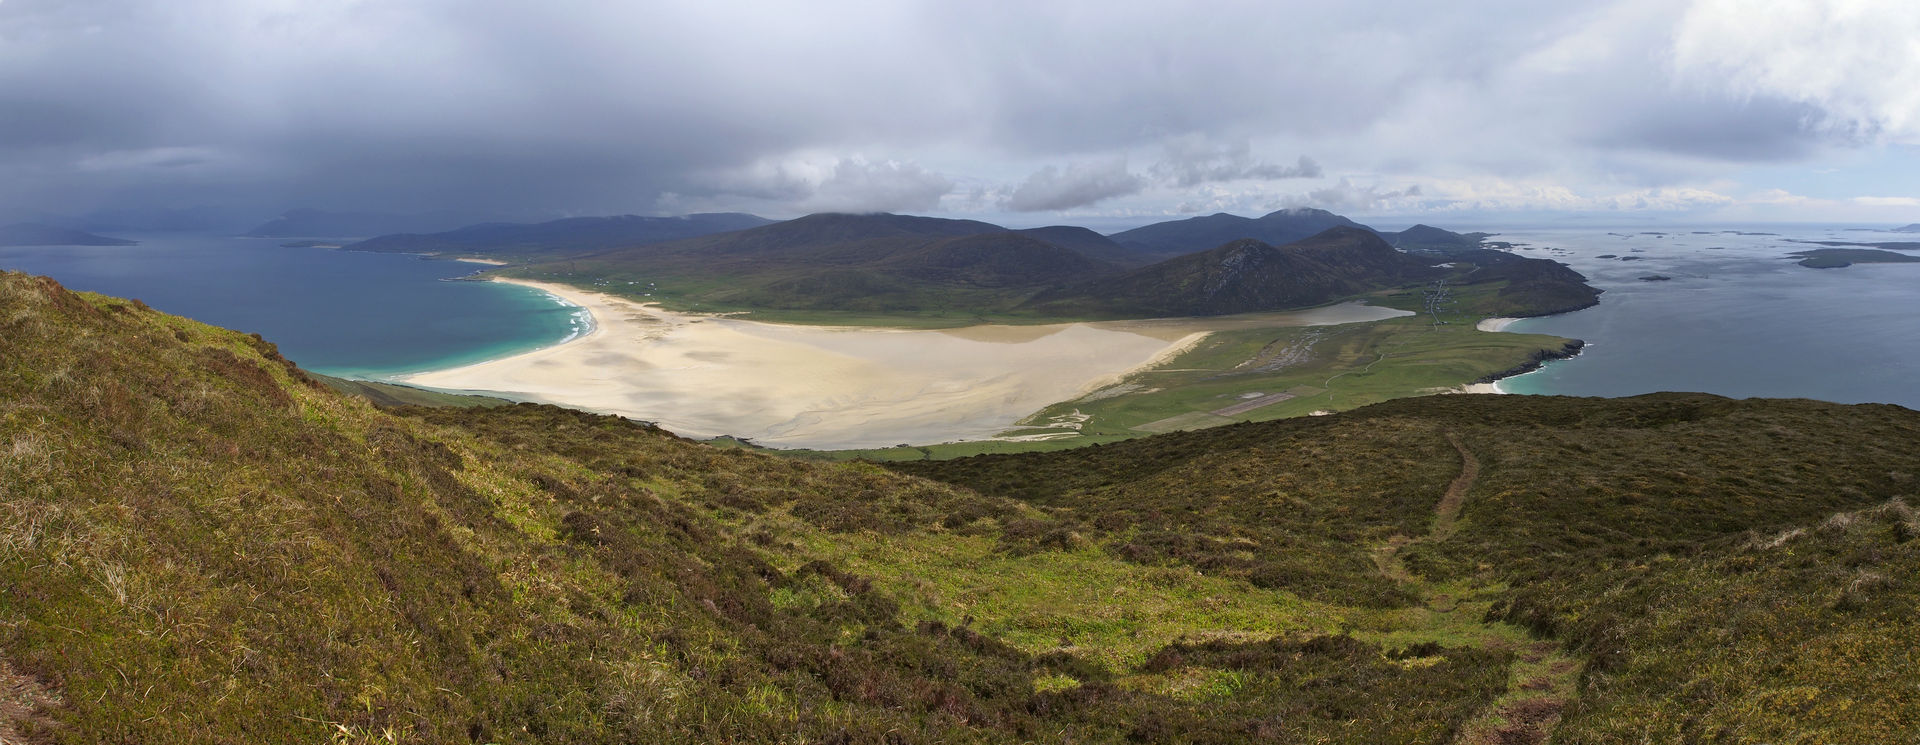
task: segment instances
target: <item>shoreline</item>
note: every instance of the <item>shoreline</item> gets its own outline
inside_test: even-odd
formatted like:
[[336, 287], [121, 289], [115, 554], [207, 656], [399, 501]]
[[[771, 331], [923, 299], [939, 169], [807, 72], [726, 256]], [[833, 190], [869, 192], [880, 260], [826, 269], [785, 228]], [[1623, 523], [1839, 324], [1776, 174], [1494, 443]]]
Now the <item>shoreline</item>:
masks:
[[698, 438], [731, 435], [778, 447], [864, 447], [991, 438], [1035, 411], [1156, 364], [1202, 340], [1206, 333], [1188, 332], [1173, 340], [1091, 323], [928, 330], [776, 324], [670, 311], [651, 304], [553, 283], [494, 276], [495, 281], [536, 289], [584, 310], [593, 325], [589, 332], [531, 351], [457, 367], [396, 376], [394, 382], [446, 391], [498, 394], [651, 421], [675, 433]]
[[395, 382], [442, 391], [494, 395], [630, 417], [694, 439], [732, 435], [777, 448], [845, 449], [994, 439], [1032, 414], [1160, 365], [1204, 342], [1214, 332], [1250, 324], [1289, 326], [1338, 324], [1405, 315], [1405, 311], [1350, 304], [1244, 318], [1077, 322], [1025, 325], [984, 324], [947, 330], [784, 324], [667, 310], [655, 303], [549, 282], [490, 276], [495, 281], [533, 288], [582, 309], [590, 319], [592, 331], [533, 350], [486, 361], [388, 378]]

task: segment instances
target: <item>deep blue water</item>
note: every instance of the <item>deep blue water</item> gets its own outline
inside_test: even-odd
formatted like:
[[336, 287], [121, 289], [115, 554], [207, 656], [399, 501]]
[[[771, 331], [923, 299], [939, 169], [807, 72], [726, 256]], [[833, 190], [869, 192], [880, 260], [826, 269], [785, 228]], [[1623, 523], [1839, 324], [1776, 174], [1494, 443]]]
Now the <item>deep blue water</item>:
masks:
[[160, 310], [236, 330], [258, 333], [278, 345], [284, 355], [311, 370], [340, 376], [379, 377], [452, 366], [511, 354], [555, 343], [584, 328], [578, 309], [532, 289], [487, 282], [441, 281], [473, 273], [479, 265], [403, 255], [282, 247], [279, 240], [169, 235], [129, 236], [142, 244], [123, 247], [0, 247], [0, 268], [46, 275], [73, 289], [139, 299]]
[[[1593, 284], [1606, 290], [1599, 306], [1578, 312], [1514, 323], [1509, 330], [1584, 338], [1590, 346], [1573, 360], [1549, 363], [1542, 371], [1502, 381], [1505, 391], [1617, 397], [1666, 390], [1707, 392], [1734, 397], [1801, 397], [1848, 403], [1880, 402], [1920, 409], [1920, 264], [1860, 264], [1838, 269], [1811, 269], [1795, 265], [1787, 253], [1822, 247], [1791, 241], [1795, 239], [1864, 242], [1920, 241], [1920, 235], [1849, 230], [1841, 226], [1783, 226], [1716, 228], [1657, 228], [1506, 231], [1498, 239], [1530, 244], [1520, 255], [1558, 259], [1585, 273]], [[1668, 281], [1640, 281], [1651, 274], [1673, 277]], [[1774, 235], [1740, 235], [1728, 230], [1778, 233]]]

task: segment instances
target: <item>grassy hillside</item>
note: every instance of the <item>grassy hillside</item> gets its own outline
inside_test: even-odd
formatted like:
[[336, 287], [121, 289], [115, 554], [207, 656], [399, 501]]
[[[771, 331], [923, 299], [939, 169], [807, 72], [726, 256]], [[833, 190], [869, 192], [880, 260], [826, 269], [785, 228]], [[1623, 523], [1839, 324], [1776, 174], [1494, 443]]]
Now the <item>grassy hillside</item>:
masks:
[[[677, 310], [746, 311], [766, 320], [840, 321], [855, 323], [890, 314], [896, 322], [962, 326], [980, 322], [1216, 315], [1309, 307], [1375, 291], [1446, 278], [1477, 284], [1506, 281], [1495, 273], [1473, 274], [1484, 266], [1530, 261], [1476, 248], [1457, 257], [1412, 256], [1395, 250], [1371, 231], [1329, 213], [1268, 215], [1269, 234], [1290, 236], [1307, 225], [1335, 225], [1326, 232], [1296, 236], [1284, 247], [1246, 240], [1151, 264], [1163, 255], [1116, 242], [1083, 229], [1060, 226], [1012, 231], [982, 222], [884, 214], [820, 214], [751, 229], [676, 241], [557, 256], [502, 271], [511, 275], [560, 282], [661, 303]], [[1571, 276], [1516, 287], [1500, 310], [1533, 316], [1580, 306], [1554, 294], [1580, 295], [1588, 305], [1594, 293], [1579, 275], [1549, 261], [1533, 260]], [[1439, 259], [1458, 262], [1450, 271], [1433, 267]]]
[[1308, 307], [1363, 293], [1442, 277], [1447, 274], [1412, 256], [1396, 251], [1378, 236], [1361, 228], [1336, 228], [1279, 248], [1250, 238], [1121, 274], [1041, 293], [1024, 304], [1040, 312], [1071, 316], [1116, 317], [1172, 317], [1218, 315]]
[[703, 446], [624, 420], [541, 406], [383, 410], [314, 382], [262, 341], [17, 274], [0, 274], [0, 692], [0, 740], [34, 742], [1532, 742], [1559, 720], [1556, 742], [1723, 741], [1894, 742], [1914, 725], [1912, 621], [1915, 531], [1911, 512], [1920, 414], [1898, 408], [1666, 395], [1616, 401], [1456, 396], [1397, 401], [1335, 416], [1223, 427], [1065, 452], [882, 469], [870, 464], [816, 464]]

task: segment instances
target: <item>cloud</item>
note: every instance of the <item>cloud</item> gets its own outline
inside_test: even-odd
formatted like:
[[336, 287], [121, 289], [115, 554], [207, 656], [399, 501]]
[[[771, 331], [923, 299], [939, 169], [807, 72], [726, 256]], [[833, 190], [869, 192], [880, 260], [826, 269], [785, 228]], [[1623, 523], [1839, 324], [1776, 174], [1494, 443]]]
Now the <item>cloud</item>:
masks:
[[1280, 208], [1292, 208], [1311, 207], [1337, 212], [1369, 212], [1393, 205], [1402, 200], [1421, 195], [1421, 189], [1417, 184], [1398, 189], [1383, 189], [1377, 186], [1356, 186], [1343, 178], [1335, 185], [1280, 199], [1274, 206]]
[[[954, 3], [920, 0], [762, 4], [746, 15], [725, 4], [436, 0], [330, 3], [222, 0], [0, 0], [0, 173], [0, 205], [52, 209], [209, 203], [254, 205], [268, 215], [296, 205], [340, 209], [488, 211], [502, 217], [663, 209], [747, 209], [779, 214], [818, 209], [1089, 211], [1165, 214], [1183, 208], [1255, 209], [1291, 198], [1353, 209], [1455, 209], [1435, 192], [1392, 196], [1408, 183], [1527, 183], [1538, 203], [1601, 204], [1618, 195], [1703, 188], [1749, 164], [1810, 168], [1871, 147], [1920, 142], [1920, 6], [1905, 0], [1612, 0], [1595, 3], [1484, 1], [1301, 4], [1222, 0], [1200, 9], [1166, 0]], [[1890, 167], [1865, 194], [1897, 180]]]
[[1089, 205], [1106, 199], [1139, 193], [1146, 185], [1146, 179], [1130, 172], [1124, 158], [1095, 163], [1076, 163], [1063, 170], [1051, 165], [1046, 166], [1030, 175], [1005, 201], [1005, 208], [1018, 212], [1062, 210]]
[[692, 194], [675, 192], [669, 203], [683, 209], [702, 204], [718, 210], [729, 197], [753, 202], [755, 206], [777, 214], [791, 212], [863, 212], [922, 211], [933, 210], [954, 187], [954, 181], [914, 163], [895, 160], [870, 161], [862, 156], [842, 157], [817, 154], [799, 154], [762, 160], [744, 167], [706, 174], [697, 181], [703, 188]]
[[1831, 136], [1910, 143], [1920, 141], [1920, 55], [1914, 40], [1920, 37], [1920, 6], [1907, 0], [1696, 0], [1678, 23], [1673, 41], [1673, 63], [1676, 79], [1697, 89], [1719, 90], [1757, 100], [1771, 99], [1802, 104], [1818, 113], [1809, 123]]
[[1278, 165], [1256, 160], [1252, 155], [1249, 141], [1244, 138], [1218, 145], [1202, 137], [1190, 136], [1171, 140], [1166, 144], [1164, 158], [1148, 170], [1154, 177], [1174, 186], [1190, 187], [1208, 183], [1248, 179], [1270, 180], [1300, 178], [1316, 178], [1322, 175], [1321, 166], [1303, 155], [1292, 165]]

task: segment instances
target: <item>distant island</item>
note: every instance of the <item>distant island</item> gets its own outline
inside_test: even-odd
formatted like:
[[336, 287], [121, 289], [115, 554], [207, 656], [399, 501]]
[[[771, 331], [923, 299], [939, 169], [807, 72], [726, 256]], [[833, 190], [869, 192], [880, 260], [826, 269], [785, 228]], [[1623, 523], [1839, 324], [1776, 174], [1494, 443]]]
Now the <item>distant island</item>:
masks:
[[15, 223], [0, 227], [0, 246], [124, 246], [137, 245], [137, 241], [115, 238], [38, 223]]
[[1799, 258], [1796, 263], [1801, 266], [1819, 269], [1842, 268], [1858, 263], [1909, 263], [1920, 262], [1920, 256], [1909, 255], [1884, 250], [1864, 249], [1826, 248], [1791, 253], [1789, 256]]

